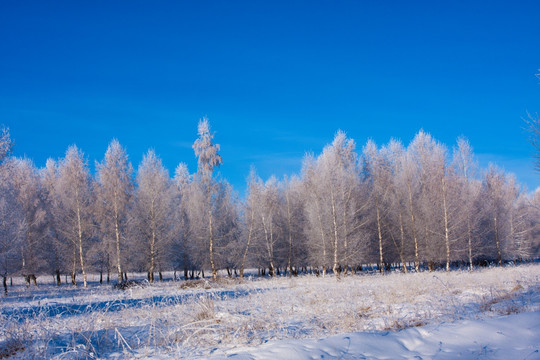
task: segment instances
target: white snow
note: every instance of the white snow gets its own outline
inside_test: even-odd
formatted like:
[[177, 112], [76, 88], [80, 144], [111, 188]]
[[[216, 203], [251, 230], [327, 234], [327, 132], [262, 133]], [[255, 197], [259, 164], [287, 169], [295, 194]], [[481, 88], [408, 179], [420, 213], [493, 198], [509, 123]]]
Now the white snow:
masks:
[[257, 347], [238, 349], [210, 358], [215, 360], [222, 359], [248, 360], [279, 359], [299, 360], [318, 359], [481, 359], [540, 359], [540, 312], [517, 314], [482, 320], [467, 320], [410, 328], [398, 331], [361, 332], [342, 334], [316, 340], [288, 340], [273, 342]]
[[320, 277], [306, 275], [295, 278], [248, 278], [244, 280], [222, 278], [218, 283], [192, 283], [168, 281], [120, 291], [93, 281], [87, 289], [45, 284], [27, 289], [20, 280], [11, 288], [9, 297], [0, 297], [0, 358], [20, 359], [31, 358], [148, 358], [165, 359], [188, 358], [289, 359], [354, 358], [390, 359], [401, 358], [486, 358], [539, 359], [540, 329], [540, 263], [502, 268], [479, 269], [472, 273], [465, 271], [440, 272], [347, 275], [337, 281], [334, 276]]

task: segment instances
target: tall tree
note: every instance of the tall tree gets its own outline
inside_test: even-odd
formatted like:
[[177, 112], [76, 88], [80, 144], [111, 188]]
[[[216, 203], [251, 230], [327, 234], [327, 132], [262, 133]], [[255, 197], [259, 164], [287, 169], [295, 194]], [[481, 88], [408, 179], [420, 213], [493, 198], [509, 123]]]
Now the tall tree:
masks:
[[268, 266], [270, 276], [274, 277], [285, 249], [285, 245], [283, 235], [283, 224], [280, 211], [282, 204], [282, 198], [279, 191], [277, 179], [272, 177], [264, 183], [259, 178], [257, 181], [257, 186], [251, 189], [251, 195], [254, 199], [254, 211], [256, 215], [255, 224], [255, 238], [254, 246], [258, 264], [265, 268]]
[[186, 163], [180, 163], [175, 170], [174, 182], [175, 188], [175, 213], [176, 217], [173, 241], [171, 252], [171, 261], [175, 269], [183, 266], [184, 272], [184, 278], [187, 279], [189, 269], [193, 270], [193, 263], [188, 250], [188, 246], [191, 239], [190, 232], [190, 227], [188, 214], [189, 198], [189, 194], [191, 183], [191, 178]]
[[98, 197], [98, 208], [102, 219], [101, 223], [103, 232], [103, 237], [105, 241], [109, 241], [114, 238], [114, 256], [118, 277], [118, 283], [123, 280], [122, 262], [124, 261], [122, 254], [123, 246], [125, 239], [126, 229], [130, 202], [133, 194], [133, 168], [128, 159], [128, 155], [117, 140], [113, 139], [109, 145], [104, 159], [101, 163], [97, 163], [97, 178], [99, 186]]
[[405, 159], [405, 150], [400, 142], [392, 139], [389, 144], [381, 149], [383, 155], [390, 168], [391, 174], [391, 179], [389, 193], [389, 202], [388, 217], [391, 223], [387, 224], [388, 232], [393, 243], [404, 272], [408, 272], [407, 265], [408, 255], [412, 244], [409, 243], [410, 233], [408, 225], [407, 204], [408, 200], [407, 195], [407, 180], [404, 169]]
[[372, 214], [376, 228], [378, 248], [378, 262], [380, 267], [380, 271], [384, 274], [385, 268], [385, 250], [387, 246], [387, 241], [384, 235], [385, 231], [385, 227], [384, 223], [389, 209], [389, 204], [391, 193], [391, 167], [381, 150], [380, 152], [374, 142], [370, 140], [363, 149], [366, 170], [372, 186], [371, 197], [373, 210]]
[[135, 205], [132, 213], [135, 232], [138, 236], [138, 246], [133, 247], [144, 258], [140, 259], [148, 271], [148, 280], [153, 283], [156, 269], [161, 273], [167, 254], [166, 254], [173, 232], [174, 209], [172, 184], [167, 171], [153, 150], [149, 150], [139, 166], [136, 179], [137, 184]]
[[518, 193], [514, 187], [514, 183], [504, 172], [492, 165], [490, 165], [489, 169], [485, 175], [484, 180], [484, 184], [483, 195], [488, 207], [489, 218], [491, 225], [491, 234], [495, 247], [498, 266], [502, 266], [502, 262], [505, 255], [505, 251], [511, 238], [512, 233], [511, 228], [511, 215]]
[[60, 231], [65, 239], [71, 243], [72, 247], [73, 260], [72, 275], [72, 283], [76, 285], [75, 279], [77, 262], [79, 263], [83, 278], [84, 287], [87, 287], [87, 276], [85, 264], [85, 252], [94, 231], [93, 225], [92, 208], [92, 185], [87, 163], [87, 161], [82, 151], [74, 145], [68, 148], [65, 158], [60, 161], [58, 168], [58, 183], [55, 190], [58, 197], [59, 205], [58, 209], [60, 213], [58, 217], [60, 227]]
[[457, 185], [459, 189], [456, 196], [460, 204], [459, 210], [464, 220], [461, 227], [458, 231], [465, 235], [462, 237], [466, 240], [463, 249], [467, 249], [465, 258], [469, 264], [469, 270], [473, 272], [474, 259], [478, 252], [479, 238], [481, 235], [479, 229], [483, 214], [479, 199], [481, 187], [481, 183], [476, 176], [478, 166], [474, 156], [472, 147], [467, 139], [460, 137], [457, 142], [457, 146], [454, 147], [452, 165], [456, 178]]
[[210, 130], [209, 120], [205, 117], [199, 121], [198, 128], [198, 137], [193, 146], [195, 154], [198, 159], [198, 167], [196, 177], [197, 182], [204, 198], [204, 213], [207, 242], [209, 258], [213, 279], [217, 279], [217, 269], [214, 257], [215, 253], [214, 247], [215, 237], [214, 213], [216, 196], [219, 187], [213, 177], [214, 169], [222, 164], [222, 158], [218, 153], [220, 149], [220, 145], [213, 142], [213, 135]]
[[9, 136], [9, 132], [6, 128], [2, 128], [0, 136], [0, 271], [3, 281], [4, 294], [8, 295], [7, 284], [7, 276], [16, 272], [20, 265], [20, 261], [21, 231], [23, 224], [21, 220], [24, 216], [22, 209], [17, 201], [17, 192], [12, 180], [13, 180], [12, 172], [13, 168], [11, 161], [7, 161], [12, 147], [12, 142]]
[[310, 228], [310, 232], [319, 232], [318, 236], [313, 234], [314, 238], [320, 238], [320, 242], [311, 242], [311, 252], [316, 251], [317, 262], [321, 262], [325, 274], [327, 264], [331, 264], [333, 271], [338, 277], [341, 270], [348, 267], [350, 262], [357, 260], [362, 243], [362, 238], [358, 236], [361, 225], [361, 218], [359, 214], [364, 205], [359, 188], [360, 181], [357, 156], [354, 141], [347, 138], [344, 132], [338, 131], [332, 143], [324, 148], [322, 154], [316, 158], [306, 157], [304, 161], [303, 181], [306, 187], [307, 203], [306, 213]]
[[58, 179], [58, 165], [56, 161], [48, 158], [45, 168], [40, 170], [40, 177], [43, 190], [43, 200], [45, 205], [46, 215], [46, 234], [45, 243], [48, 250], [45, 255], [47, 259], [47, 269], [56, 276], [56, 284], [61, 286], [61, 272], [67, 269], [69, 261], [69, 247], [63, 240], [60, 231], [62, 220], [60, 201], [57, 195]]
[[240, 277], [243, 278], [245, 268], [247, 263], [249, 250], [253, 243], [256, 221], [256, 215], [255, 213], [256, 209], [258, 178], [254, 167], [251, 167], [247, 182], [247, 191], [242, 211], [242, 232], [243, 236], [246, 240], [240, 266]]
[[299, 264], [305, 265], [305, 260], [306, 254], [304, 250], [305, 246], [305, 239], [303, 229], [305, 225], [305, 219], [303, 210], [305, 206], [302, 195], [302, 181], [297, 177], [288, 178], [286, 175], [280, 185], [284, 200], [282, 208], [282, 216], [284, 223], [287, 246], [287, 267], [289, 272], [289, 276], [297, 274]]
[[17, 200], [23, 212], [23, 228], [21, 253], [22, 265], [22, 274], [34, 279], [44, 269], [44, 262], [43, 255], [45, 250], [44, 246], [46, 213], [43, 200], [43, 193], [38, 172], [31, 161], [27, 159], [13, 159], [13, 173], [12, 180], [17, 190]]

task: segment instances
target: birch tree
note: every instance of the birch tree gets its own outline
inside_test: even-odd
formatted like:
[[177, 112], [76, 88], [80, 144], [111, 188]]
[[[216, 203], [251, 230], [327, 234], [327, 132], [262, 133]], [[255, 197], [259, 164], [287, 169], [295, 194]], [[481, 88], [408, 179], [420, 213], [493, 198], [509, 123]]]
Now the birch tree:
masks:
[[281, 208], [282, 214], [282, 218], [284, 219], [285, 233], [287, 245], [287, 267], [289, 272], [289, 276], [298, 274], [298, 268], [300, 264], [305, 265], [306, 261], [305, 244], [305, 239], [303, 229], [305, 225], [304, 206], [304, 200], [302, 196], [302, 184], [300, 179], [296, 177], [289, 178], [285, 176], [280, 185], [284, 200], [284, 203]]
[[58, 183], [55, 190], [59, 202], [58, 211], [59, 229], [65, 239], [70, 242], [72, 249], [73, 259], [71, 276], [73, 285], [76, 285], [76, 280], [77, 262], [80, 267], [83, 277], [83, 285], [87, 288], [87, 275], [85, 263], [85, 252], [93, 233], [92, 204], [92, 187], [87, 162], [83, 153], [74, 145], [68, 148], [65, 158], [60, 161], [58, 168]]
[[48, 249], [44, 248], [46, 212], [44, 207], [43, 196], [39, 174], [31, 161], [27, 159], [14, 159], [12, 169], [12, 180], [17, 191], [17, 200], [22, 210], [23, 215], [22, 219], [23, 223], [21, 241], [21, 258], [22, 262], [21, 267], [22, 274], [26, 277], [27, 281], [31, 279], [36, 283], [36, 277], [44, 268], [44, 253]]
[[321, 176], [317, 169], [316, 159], [311, 155], [307, 155], [303, 162], [302, 179], [304, 186], [303, 190], [305, 201], [306, 228], [305, 231], [308, 238], [307, 249], [309, 262], [318, 269], [322, 269], [322, 275], [325, 276], [328, 268], [330, 267], [331, 261], [330, 257], [331, 251], [329, 244], [330, 240], [328, 232], [329, 227], [327, 222], [328, 218], [326, 210], [323, 206], [325, 191], [325, 183], [322, 181]]
[[46, 254], [48, 270], [55, 275], [57, 286], [61, 285], [61, 272], [67, 269], [70, 257], [70, 247], [68, 243], [64, 242], [60, 232], [62, 221], [62, 214], [60, 208], [60, 200], [57, 194], [58, 180], [58, 163], [51, 158], [47, 159], [45, 168], [40, 170], [40, 177], [43, 190], [43, 200], [45, 205], [46, 215], [46, 235], [45, 242], [48, 250]]
[[255, 225], [255, 244], [254, 248], [257, 263], [264, 268], [268, 267], [270, 276], [276, 276], [276, 271], [280, 264], [280, 260], [284, 249], [282, 221], [280, 212], [282, 203], [277, 180], [275, 177], [271, 177], [264, 183], [258, 178], [257, 185], [251, 189], [254, 202], [254, 213], [256, 214]]
[[372, 196], [373, 211], [372, 215], [374, 218], [376, 226], [378, 255], [378, 262], [380, 267], [380, 271], [384, 274], [385, 270], [385, 256], [386, 240], [384, 237], [384, 222], [387, 215], [389, 198], [391, 187], [391, 169], [388, 163], [377, 147], [374, 142], [370, 140], [366, 145], [363, 152], [366, 166], [366, 170], [370, 179], [372, 188], [371, 194]]
[[174, 209], [172, 186], [167, 170], [163, 167], [162, 163], [153, 150], [149, 150], [138, 167], [136, 179], [137, 186], [136, 191], [136, 199], [132, 214], [136, 245], [132, 247], [141, 256], [140, 260], [147, 270], [149, 282], [154, 282], [156, 269], [161, 275], [166, 259], [166, 254], [173, 232]]
[[194, 273], [195, 262], [193, 256], [190, 250], [195, 246], [190, 227], [189, 215], [190, 197], [190, 191], [192, 184], [192, 177], [189, 173], [186, 163], [180, 163], [175, 170], [175, 175], [173, 180], [175, 188], [175, 221], [173, 242], [171, 252], [172, 257], [171, 261], [176, 269], [178, 267], [183, 267], [184, 271], [184, 278], [188, 279], [188, 271], [192, 270], [192, 277]]
[[459, 211], [461, 212], [464, 226], [461, 227], [459, 231], [466, 235], [462, 237], [467, 240], [462, 248], [466, 249], [466, 258], [469, 265], [469, 270], [473, 271], [474, 258], [478, 255], [480, 238], [482, 236], [480, 232], [480, 226], [483, 215], [483, 208], [480, 203], [481, 184], [477, 177], [477, 170], [478, 166], [473, 153], [472, 147], [467, 139], [460, 137], [457, 142], [457, 146], [454, 147], [452, 165], [457, 178], [459, 190], [456, 195], [460, 203]]
[[396, 252], [398, 256], [404, 272], [408, 273], [407, 264], [406, 264], [412, 244], [408, 240], [411, 234], [409, 230], [407, 210], [408, 204], [408, 193], [407, 189], [408, 185], [404, 167], [405, 163], [405, 150], [403, 146], [399, 141], [391, 140], [389, 144], [381, 149], [382, 153], [390, 167], [391, 174], [389, 194], [389, 205], [388, 214], [391, 224], [388, 225], [388, 231]]
[[219, 187], [213, 177], [214, 170], [222, 164], [222, 158], [218, 153], [220, 149], [220, 145], [213, 142], [213, 135], [210, 130], [210, 125], [207, 118], [204, 118], [199, 121], [198, 128], [198, 137], [193, 146], [195, 154], [198, 159], [198, 167], [196, 177], [196, 182], [203, 197], [204, 204], [203, 217], [205, 224], [201, 230], [207, 234], [205, 235], [208, 248], [209, 260], [213, 279], [216, 280], [217, 276], [217, 269], [214, 257], [215, 253], [214, 247], [215, 237], [214, 213], [216, 196]]
[[245, 240], [244, 250], [242, 255], [242, 259], [240, 265], [240, 278], [243, 278], [245, 268], [247, 264], [249, 250], [253, 243], [256, 221], [256, 215], [255, 213], [256, 209], [258, 178], [255, 170], [252, 166], [247, 180], [247, 191], [245, 200], [243, 204], [242, 215], [242, 236]]
[[132, 175], [133, 169], [127, 154], [118, 141], [114, 138], [109, 145], [102, 162], [96, 164], [97, 172], [97, 178], [99, 186], [98, 197], [98, 207], [101, 217], [102, 234], [104, 241], [108, 242], [112, 241], [114, 248], [113, 256], [117, 270], [118, 282], [122, 282], [123, 278], [122, 263], [124, 259], [121, 251], [125, 251], [124, 246], [130, 202], [131, 202], [134, 188]]
[[21, 237], [23, 225], [21, 219], [23, 219], [23, 212], [16, 198], [17, 194], [16, 189], [12, 181], [12, 167], [10, 163], [6, 158], [9, 153], [11, 143], [9, 137], [4, 129], [4, 136], [0, 138], [0, 272], [3, 282], [4, 294], [8, 296], [7, 278], [18, 271], [21, 263], [20, 258]]
[[502, 266], [505, 247], [509, 237], [511, 236], [510, 225], [511, 225], [510, 216], [512, 209], [515, 196], [512, 188], [509, 184], [506, 174], [491, 164], [489, 169], [485, 175], [484, 180], [484, 191], [483, 195], [488, 206], [489, 221], [491, 224], [491, 234], [495, 247], [497, 262], [498, 266]]

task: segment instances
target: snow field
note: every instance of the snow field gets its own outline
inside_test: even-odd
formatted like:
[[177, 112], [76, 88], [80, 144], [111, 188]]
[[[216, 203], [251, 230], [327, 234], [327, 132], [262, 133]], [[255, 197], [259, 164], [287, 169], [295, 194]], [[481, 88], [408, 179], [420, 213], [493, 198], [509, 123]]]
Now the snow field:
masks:
[[[458, 320], [475, 320], [526, 312], [540, 311], [540, 263], [515, 267], [481, 269], [471, 273], [463, 271], [380, 275], [348, 275], [338, 280], [334, 277], [301, 276], [296, 278], [247, 278], [243, 281], [224, 278], [217, 282], [199, 282], [187, 287], [185, 282], [166, 282], [120, 291], [104, 285], [92, 284], [88, 290], [68, 286], [40, 285], [38, 289], [20, 286], [0, 303], [0, 357], [19, 358], [170, 358], [192, 358], [235, 354], [241, 349], [276, 341], [326, 337], [345, 333], [386, 331], [403, 329], [422, 331], [424, 325], [432, 326]], [[409, 343], [402, 351], [413, 351]]]

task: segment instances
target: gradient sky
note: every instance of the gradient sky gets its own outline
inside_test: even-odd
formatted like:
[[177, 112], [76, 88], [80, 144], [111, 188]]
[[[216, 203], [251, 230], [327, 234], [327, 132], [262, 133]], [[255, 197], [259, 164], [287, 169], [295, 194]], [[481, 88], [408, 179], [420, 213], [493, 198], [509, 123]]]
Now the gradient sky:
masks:
[[93, 169], [95, 160], [101, 160], [110, 140], [116, 137], [127, 150], [135, 168], [148, 148], [154, 148], [172, 174], [178, 162], [186, 162], [193, 173], [197, 165], [191, 145], [196, 138], [197, 121], [207, 115], [224, 160], [220, 173], [241, 193], [251, 165], [255, 166], [262, 177], [298, 173], [305, 152], [319, 153], [339, 128], [355, 139], [360, 149], [370, 137], [381, 145], [394, 136], [407, 144], [421, 127], [450, 148], [460, 134], [468, 137], [483, 167], [492, 161], [515, 175], [532, 190], [540, 185], [540, 174], [535, 174], [522, 118], [540, 111], [540, 81], [535, 75], [540, 67], [540, 1], [530, 1], [174, 1], [4, 1], [0, 2], [0, 123], [9, 127], [15, 143], [14, 155], [31, 157], [40, 168], [48, 157], [61, 158], [69, 145], [76, 144], [87, 154]]

